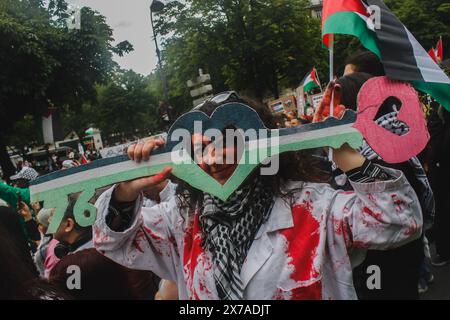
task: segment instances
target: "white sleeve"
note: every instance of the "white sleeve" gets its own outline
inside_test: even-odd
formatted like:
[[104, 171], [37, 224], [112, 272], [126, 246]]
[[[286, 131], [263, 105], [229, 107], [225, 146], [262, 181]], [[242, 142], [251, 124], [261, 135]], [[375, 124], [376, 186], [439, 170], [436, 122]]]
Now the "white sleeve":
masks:
[[383, 167], [384, 170], [392, 176], [393, 180], [370, 183], [359, 183], [351, 182], [354, 192], [336, 191], [333, 197], [331, 207], [331, 227], [338, 231], [344, 238], [347, 247], [384, 250], [401, 246], [420, 237], [423, 223], [421, 208], [416, 194], [401, 171], [391, 169]]
[[114, 261], [128, 268], [142, 270], [148, 270], [153, 272], [161, 278], [171, 280], [177, 280], [177, 272], [180, 262], [178, 246], [179, 242], [175, 237], [172, 231], [171, 221], [170, 216], [178, 216], [179, 212], [177, 207], [175, 201], [169, 201], [150, 208], [142, 208], [142, 198], [138, 199], [135, 206], [131, 223], [128, 229], [122, 232], [116, 232], [110, 229], [106, 222], [106, 218], [109, 212], [109, 206], [114, 186], [100, 196], [96, 203], [97, 211], [97, 219], [93, 227], [94, 235], [94, 246], [98, 251]]

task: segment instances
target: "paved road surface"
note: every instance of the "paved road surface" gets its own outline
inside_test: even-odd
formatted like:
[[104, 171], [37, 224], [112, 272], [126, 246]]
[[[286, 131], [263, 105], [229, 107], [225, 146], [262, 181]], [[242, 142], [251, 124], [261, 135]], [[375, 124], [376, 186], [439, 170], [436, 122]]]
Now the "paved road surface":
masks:
[[[443, 267], [433, 267], [433, 273], [435, 279], [433, 283], [429, 285], [429, 290], [421, 296], [421, 300], [450, 300], [450, 264]], [[434, 254], [434, 249], [435, 248], [431, 247], [432, 250], [432, 254]]]

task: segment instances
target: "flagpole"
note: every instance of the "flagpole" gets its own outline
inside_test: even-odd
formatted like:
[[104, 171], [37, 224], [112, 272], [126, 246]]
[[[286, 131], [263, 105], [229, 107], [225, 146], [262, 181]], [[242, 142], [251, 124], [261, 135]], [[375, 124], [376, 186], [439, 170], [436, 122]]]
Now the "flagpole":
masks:
[[318, 81], [320, 85], [321, 93], [323, 93], [323, 90], [322, 86], [318, 73], [317, 69], [314, 67], [314, 71]]
[[[334, 34], [330, 34], [329, 37], [330, 42], [329, 45], [329, 78], [330, 84], [334, 79]], [[334, 116], [334, 93], [332, 93], [330, 104], [330, 117]], [[329, 151], [329, 161], [332, 161], [333, 157], [333, 150], [330, 146]]]
[[[329, 39], [330, 40], [329, 47], [329, 80], [331, 83], [334, 79], [334, 34], [330, 34]], [[333, 116], [334, 114], [334, 106], [333, 99], [334, 101], [334, 96], [333, 94], [331, 99], [330, 106], [330, 116]]]

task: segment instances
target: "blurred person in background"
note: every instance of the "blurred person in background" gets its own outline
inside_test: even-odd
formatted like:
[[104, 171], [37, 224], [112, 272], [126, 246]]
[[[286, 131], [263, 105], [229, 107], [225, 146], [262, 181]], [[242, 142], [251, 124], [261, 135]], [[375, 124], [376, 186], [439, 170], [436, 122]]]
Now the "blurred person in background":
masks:
[[53, 235], [47, 235], [47, 231], [49, 224], [50, 218], [53, 213], [54, 209], [47, 209], [43, 208], [38, 212], [37, 217], [38, 228], [41, 234], [41, 240], [39, 245], [34, 256], [34, 261], [37, 268], [41, 277], [44, 277], [45, 273], [45, 262], [47, 255], [47, 251], [50, 243], [53, 238]]
[[450, 204], [448, 200], [450, 195], [448, 184], [450, 180], [450, 113], [441, 106], [434, 104], [428, 122], [431, 139], [428, 154], [428, 160], [430, 181], [434, 191], [436, 200], [436, 213], [435, 222], [432, 231], [432, 237], [435, 242], [437, 256], [432, 262], [434, 266], [441, 267], [450, 263]]
[[[61, 290], [65, 290], [77, 300], [134, 300], [153, 299], [157, 289], [158, 279], [151, 272], [130, 270], [125, 268], [100, 254], [94, 248], [79, 251], [64, 257], [53, 269], [50, 274], [49, 280]], [[80, 284], [79, 288], [67, 288], [68, 279], [74, 273], [69, 268], [74, 266], [78, 267], [80, 272]]]
[[44, 280], [40, 279], [32, 263], [28, 250], [23, 242], [18, 241], [14, 235], [20, 232], [20, 227], [17, 223], [14, 230], [10, 229], [1, 223], [0, 225], [0, 300], [63, 300], [71, 299], [70, 295], [61, 290]]

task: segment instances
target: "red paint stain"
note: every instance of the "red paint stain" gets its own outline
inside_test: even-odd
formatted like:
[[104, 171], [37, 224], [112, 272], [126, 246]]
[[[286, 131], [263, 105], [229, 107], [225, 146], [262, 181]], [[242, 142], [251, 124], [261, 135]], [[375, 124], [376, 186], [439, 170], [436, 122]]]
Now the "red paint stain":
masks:
[[305, 198], [302, 202], [306, 209], [306, 210], [311, 211], [313, 210], [312, 202], [311, 197], [311, 193], [310, 191], [306, 191], [305, 194]]
[[344, 234], [343, 220], [332, 217], [331, 220], [332, 224], [333, 222], [333, 227], [335, 234], [339, 235], [340, 236]]
[[353, 247], [356, 248], [366, 249], [369, 248], [369, 244], [366, 242], [358, 240], [354, 240], [356, 241], [353, 241]]
[[153, 246], [157, 254], [161, 255], [163, 254], [162, 250], [162, 246], [164, 243], [164, 239], [149, 228], [144, 225], [143, 228], [148, 235], [149, 235], [152, 240]]
[[382, 221], [382, 213], [380, 212], [381, 213], [376, 213], [372, 211], [372, 210], [367, 207], [364, 207], [363, 209], [364, 213], [368, 214], [369, 215], [378, 221]]
[[[175, 237], [171, 235], [166, 239], [153, 231], [153, 230], [143, 225], [143, 228], [152, 240], [152, 242], [154, 246], [154, 248], [159, 255], [163, 255], [164, 253], [168, 256], [170, 256], [170, 252], [172, 246], [173, 247], [177, 255], [179, 255], [178, 248]], [[159, 222], [157, 221], [155, 225]]]
[[135, 238], [133, 239], [132, 244], [135, 249], [142, 253], [144, 253], [144, 251], [141, 246], [140, 243], [145, 237], [145, 236], [142, 230], [138, 231]]
[[155, 233], [149, 228], [145, 226], [143, 226], [144, 229], [150, 237], [154, 240], [158, 242], [162, 241], [163, 239], [162, 237]]
[[175, 237], [172, 235], [170, 236], [169, 236], [168, 240], [171, 245], [172, 245], [175, 250], [176, 253], [179, 257], [179, 252]]
[[344, 215], [351, 213], [350, 212], [350, 208], [346, 206], [344, 206], [343, 211]]
[[403, 211], [403, 206], [406, 204], [404, 200], [398, 199], [396, 194], [392, 194], [391, 197], [393, 201], [396, 206], [396, 212], [399, 213], [402, 211]]
[[321, 293], [322, 289], [322, 285], [321, 281], [317, 281], [309, 286], [295, 288], [290, 291], [284, 291], [278, 288], [272, 300], [287, 300], [285, 299], [294, 300], [322, 300], [322, 295]]
[[418, 230], [419, 229], [417, 223], [415, 219], [412, 219], [412, 225], [407, 228], [404, 232], [404, 235], [407, 236], [411, 236], [415, 234]]
[[208, 297], [208, 299], [214, 299], [213, 295], [212, 294], [207, 287], [205, 278], [201, 278], [199, 282], [199, 289], [203, 296], [204, 297]]
[[[194, 273], [197, 267], [199, 255], [203, 254], [203, 250], [201, 244], [202, 239], [200, 227], [199, 222], [198, 214], [195, 214], [193, 221], [190, 225], [185, 232], [184, 240], [183, 263], [183, 267], [185, 275], [186, 283], [187, 287], [191, 294], [190, 299], [199, 300], [199, 297], [194, 287], [193, 281], [194, 277]], [[204, 284], [203, 287], [207, 287]]]
[[376, 201], [373, 195], [369, 193], [367, 196], [369, 201], [371, 201], [371, 202], [375, 203]]
[[[333, 223], [333, 227], [334, 231], [337, 236], [342, 236], [347, 247], [350, 247], [351, 243], [350, 238], [349, 240], [350, 231], [346, 225], [344, 221], [344, 219], [339, 219], [332, 217], [331, 219], [331, 223]], [[335, 241], [334, 239], [333, 245], [337, 245], [336, 239]]]
[[[314, 259], [317, 255], [317, 250], [320, 238], [320, 226], [318, 221], [313, 217], [309, 208], [303, 205], [297, 205], [291, 208], [295, 225], [292, 228], [286, 229], [281, 232], [287, 241], [288, 245], [286, 254], [290, 259], [289, 263], [294, 269], [291, 275], [291, 279], [295, 281], [306, 281], [318, 277], [319, 273], [315, 268], [313, 263]], [[292, 297], [308, 296], [321, 297], [321, 286], [301, 287], [301, 293], [292, 292]], [[307, 293], [308, 290], [312, 292]]]
[[381, 223], [382, 222], [378, 219], [381, 219], [381, 213], [374, 213], [373, 211], [366, 207], [364, 207], [363, 210], [364, 213], [370, 215], [375, 220], [367, 219], [362, 219], [362, 223], [363, 223], [365, 227], [370, 228], [374, 228], [378, 227]]
[[192, 271], [196, 268], [197, 259], [203, 251], [201, 244], [201, 232], [200, 228], [198, 215], [196, 214], [191, 224], [185, 233], [184, 242], [184, 247], [183, 266], [190, 266], [190, 270]]
[[191, 289], [192, 294], [189, 299], [190, 300], [201, 300], [196, 291], [195, 290], [194, 288], [192, 291]]
[[94, 235], [93, 240], [95, 245], [101, 245], [108, 242], [109, 240], [109, 234], [108, 236], [105, 232], [104, 234], [100, 229], [95, 228], [94, 231]]
[[94, 238], [97, 239], [100, 237], [100, 229], [96, 228], [94, 228]]
[[162, 219], [164, 218], [160, 217], [155, 221], [154, 221], [153, 225], [157, 226], [164, 220]]

